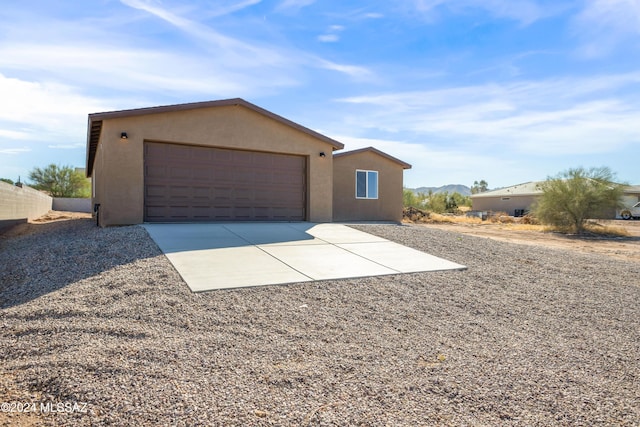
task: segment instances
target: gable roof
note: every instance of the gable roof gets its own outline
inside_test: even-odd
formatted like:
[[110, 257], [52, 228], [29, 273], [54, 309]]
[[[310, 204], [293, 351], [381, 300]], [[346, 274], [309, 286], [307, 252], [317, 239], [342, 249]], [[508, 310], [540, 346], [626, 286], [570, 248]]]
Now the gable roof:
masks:
[[538, 186], [543, 182], [539, 181], [530, 182], [519, 184], [512, 186], [480, 193], [474, 194], [469, 197], [473, 198], [494, 197], [519, 196], [527, 196], [538, 195], [542, 194], [542, 190]]
[[394, 162], [402, 166], [403, 169], [411, 169], [412, 167], [411, 165], [396, 158], [373, 147], [367, 147], [365, 148], [359, 149], [345, 152], [337, 153], [332, 156], [335, 158], [339, 158], [366, 152], [371, 152]]
[[338, 150], [344, 148], [344, 144], [262, 108], [238, 97], [230, 99], [189, 103], [134, 109], [105, 112], [89, 114], [88, 119], [87, 150], [87, 162], [86, 173], [89, 178], [92, 173], [95, 156], [102, 128], [102, 122], [105, 120], [162, 113], [174, 112], [205, 108], [225, 106], [240, 106], [251, 110], [325, 142], [331, 145], [333, 150]]

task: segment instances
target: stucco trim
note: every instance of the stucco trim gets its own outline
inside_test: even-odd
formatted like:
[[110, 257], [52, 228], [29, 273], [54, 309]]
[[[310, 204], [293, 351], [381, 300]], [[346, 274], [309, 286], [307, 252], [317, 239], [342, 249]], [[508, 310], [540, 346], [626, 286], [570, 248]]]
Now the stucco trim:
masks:
[[106, 120], [127, 117], [183, 111], [196, 109], [226, 106], [240, 106], [249, 109], [262, 115], [277, 121], [331, 145], [333, 150], [339, 150], [344, 148], [344, 144], [260, 107], [245, 100], [240, 98], [232, 98], [223, 100], [209, 101], [162, 106], [134, 109], [105, 112], [89, 114], [88, 119], [87, 152], [87, 160], [86, 173], [87, 177], [91, 177], [93, 170], [96, 152], [100, 137], [102, 126], [102, 122]]
[[412, 167], [411, 165], [396, 158], [373, 147], [368, 147], [360, 149], [345, 152], [337, 153], [332, 156], [336, 158], [353, 155], [365, 152], [371, 152], [394, 162], [402, 166], [403, 169], [411, 169]]

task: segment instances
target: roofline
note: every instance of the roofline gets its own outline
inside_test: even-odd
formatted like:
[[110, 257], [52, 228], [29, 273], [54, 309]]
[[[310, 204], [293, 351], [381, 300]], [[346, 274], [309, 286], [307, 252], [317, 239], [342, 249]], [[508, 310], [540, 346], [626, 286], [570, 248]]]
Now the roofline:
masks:
[[530, 196], [537, 196], [542, 195], [542, 191], [538, 192], [521, 193], [501, 194], [490, 194], [490, 192], [487, 192], [472, 194], [468, 197], [472, 198], [495, 197], [507, 197]]
[[535, 192], [528, 192], [510, 193], [506, 194], [504, 193], [510, 189], [529, 184], [540, 184], [545, 181], [530, 181], [528, 182], [522, 183], [510, 186], [492, 190], [480, 193], [473, 194], [470, 196], [471, 198], [492, 197], [499, 197], [536, 196], [542, 194], [542, 190]]
[[372, 152], [390, 160], [401, 165], [405, 169], [411, 169], [412, 165], [405, 162], [396, 158], [373, 147], [368, 147], [364, 148], [350, 151], [337, 153], [333, 155], [334, 158], [338, 158], [340, 157], [352, 155], [364, 152]]
[[[542, 190], [534, 192], [530, 192], [514, 193], [505, 194], [505, 190], [508, 190], [520, 186], [534, 183], [537, 185], [544, 183], [546, 181], [531, 181], [522, 183], [507, 187], [492, 190], [485, 192], [470, 195], [471, 198], [496, 197], [507, 197], [530, 196], [540, 196], [543, 192]], [[635, 194], [640, 192], [640, 186], [634, 185], [625, 185], [622, 192]], [[494, 194], [500, 192], [500, 194]]]
[[286, 125], [323, 141], [333, 146], [332, 151], [339, 150], [344, 148], [344, 144], [283, 117], [249, 102], [241, 98], [232, 98], [220, 100], [189, 103], [133, 109], [94, 113], [88, 115], [87, 153], [87, 165], [86, 169], [87, 177], [91, 177], [97, 147], [102, 127], [102, 121], [105, 120], [154, 114], [176, 112], [204, 108], [208, 108], [224, 106], [242, 106]]

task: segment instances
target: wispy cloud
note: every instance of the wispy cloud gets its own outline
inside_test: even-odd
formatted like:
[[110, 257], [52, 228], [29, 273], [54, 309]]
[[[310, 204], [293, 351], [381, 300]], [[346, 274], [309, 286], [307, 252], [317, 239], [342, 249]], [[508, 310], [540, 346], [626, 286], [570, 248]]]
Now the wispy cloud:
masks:
[[341, 25], [331, 25], [328, 29], [326, 33], [318, 36], [318, 40], [322, 42], [336, 42], [340, 40], [340, 37], [338, 33], [342, 32], [345, 28]]
[[[28, 139], [29, 135], [27, 131], [16, 130], [0, 129], [0, 138], [10, 139], [15, 140], [23, 140]], [[2, 121], [0, 118], [0, 123], [1, 125]]]
[[247, 0], [238, 2], [236, 1], [226, 2], [229, 4], [221, 4], [217, 2], [211, 6], [214, 7], [208, 11], [207, 15], [211, 17], [215, 17], [227, 15], [233, 13], [237, 11], [242, 10], [255, 5], [261, 3], [262, 0]]
[[583, 40], [583, 44], [579, 50], [580, 55], [590, 58], [595, 58], [604, 56], [625, 43], [630, 43], [637, 48], [640, 44], [640, 0], [593, 0], [585, 3], [585, 7], [574, 21], [574, 31], [577, 37]]
[[36, 82], [6, 77], [0, 74], [0, 91], [7, 102], [0, 101], [0, 127], [19, 129], [12, 131], [0, 131], [0, 137], [15, 140], [48, 141], [52, 142], [61, 140], [82, 139], [86, 129], [86, 119], [88, 112], [103, 111], [107, 105], [101, 101], [78, 93], [74, 88], [58, 83]]
[[324, 35], [320, 35], [317, 37], [319, 41], [324, 42], [335, 42], [339, 41], [340, 37], [336, 34], [322, 34]]
[[364, 67], [350, 65], [340, 64], [320, 58], [316, 58], [319, 67], [329, 70], [338, 71], [360, 80], [365, 79], [372, 79], [372, 74], [370, 70]]
[[501, 147], [522, 152], [543, 155], [561, 155], [612, 152], [640, 141], [640, 102], [632, 96], [625, 96], [623, 89], [640, 81], [640, 73], [577, 79], [560, 79], [544, 81], [459, 87], [427, 91], [344, 98], [342, 102], [358, 105], [360, 116], [351, 118], [355, 127], [368, 128], [374, 131], [403, 135], [410, 140], [418, 138], [449, 143], [458, 146], [484, 144], [488, 147]]
[[226, 59], [236, 66], [250, 66], [254, 67], [265, 66], [285, 66], [290, 63], [289, 58], [279, 53], [277, 49], [263, 48], [255, 43], [246, 43], [234, 38], [226, 36], [201, 23], [184, 17], [144, 0], [121, 0], [122, 3], [130, 7], [147, 12], [163, 20], [186, 33], [209, 44], [209, 48], [215, 47], [218, 53], [223, 53]]
[[495, 17], [514, 20], [526, 25], [530, 24], [545, 16], [546, 12], [533, 0], [522, 0], [518, 1], [508, 0], [414, 0], [414, 6], [417, 11], [429, 15], [438, 13], [438, 9], [445, 7], [449, 10], [455, 13], [461, 13], [469, 9], [480, 9], [486, 11]]
[[[425, 184], [440, 185], [450, 184], [450, 176], [458, 176], [459, 183], [469, 185], [475, 180], [479, 179], [480, 170], [495, 170], [505, 174], [511, 174], [522, 173], [523, 167], [507, 157], [496, 156], [491, 153], [481, 154], [462, 149], [452, 149], [444, 145], [409, 142], [401, 139], [362, 138], [345, 135], [333, 135], [336, 139], [344, 143], [348, 147], [347, 151], [372, 146], [413, 165], [412, 169], [405, 171], [404, 176], [404, 181], [407, 186], [416, 186]], [[488, 178], [489, 174], [483, 177]]]
[[71, 149], [85, 149], [86, 147], [85, 143], [75, 143], [73, 144], [60, 144], [48, 145], [48, 148], [55, 149], [66, 149], [64, 150]]
[[316, 2], [316, 0], [284, 0], [277, 6], [277, 10], [283, 11], [286, 10], [293, 11], [297, 11], [312, 4]]
[[6, 148], [4, 149], [0, 149], [0, 154], [9, 155], [15, 155], [32, 151], [30, 148]]
[[[268, 81], [271, 86], [278, 81], [277, 74], [282, 75], [282, 70], [287, 70], [287, 74], [291, 74], [296, 67], [313, 67], [320, 63], [320, 68], [327, 69], [347, 74], [353, 77], [362, 77], [364, 68], [347, 64], [339, 64], [326, 60], [319, 60], [305, 61], [309, 56], [293, 49], [286, 51], [276, 47], [262, 46], [254, 40], [249, 43], [221, 34], [210, 27], [184, 17], [143, 0], [121, 0], [122, 3], [134, 8], [147, 12], [167, 22], [199, 40], [209, 44], [209, 49], [214, 45], [218, 61], [224, 63], [226, 69], [241, 68], [249, 68], [260, 71], [260, 81]], [[309, 0], [287, 0], [280, 6], [293, 7], [303, 7], [314, 2]], [[274, 79], [264, 79], [265, 67], [278, 70], [278, 73], [274, 73]], [[339, 26], [335, 26], [332, 31], [336, 31]]]

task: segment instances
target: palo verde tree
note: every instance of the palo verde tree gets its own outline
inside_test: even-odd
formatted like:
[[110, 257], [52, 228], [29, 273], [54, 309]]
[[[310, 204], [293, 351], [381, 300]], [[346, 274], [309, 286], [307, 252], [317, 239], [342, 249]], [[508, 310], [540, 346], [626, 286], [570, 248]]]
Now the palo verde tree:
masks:
[[559, 229], [579, 234], [584, 232], [586, 221], [592, 218], [601, 218], [608, 211], [614, 210], [619, 207], [624, 185], [614, 182], [615, 175], [608, 167], [585, 169], [581, 167], [568, 170], [548, 179], [540, 185], [542, 193], [533, 210], [534, 215], [544, 224], [551, 225]]
[[473, 185], [471, 188], [471, 192], [472, 194], [476, 194], [488, 191], [488, 185], [487, 181], [483, 180], [479, 180], [481, 181], [474, 181]]
[[70, 166], [62, 166], [51, 164], [43, 169], [37, 167], [32, 170], [29, 175], [33, 187], [39, 190], [45, 191], [52, 197], [90, 197], [90, 185], [83, 173]]

